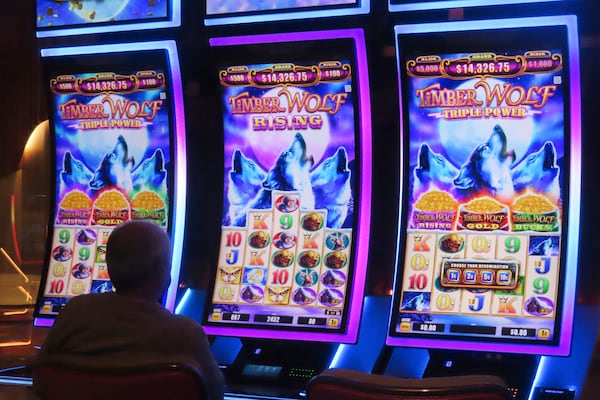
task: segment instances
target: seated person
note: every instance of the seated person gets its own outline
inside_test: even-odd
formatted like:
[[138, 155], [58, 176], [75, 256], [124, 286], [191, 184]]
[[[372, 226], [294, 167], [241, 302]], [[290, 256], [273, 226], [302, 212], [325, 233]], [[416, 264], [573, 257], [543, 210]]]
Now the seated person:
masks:
[[212, 354], [203, 328], [193, 320], [181, 315], [174, 315], [160, 305], [160, 301], [170, 283], [171, 242], [164, 230], [152, 223], [137, 221], [126, 223], [114, 229], [108, 240], [106, 252], [107, 268], [116, 292], [82, 295], [71, 299], [57, 317], [45, 340], [36, 364], [55, 362], [76, 367], [132, 367], [157, 364], [186, 363], [196, 368], [205, 376], [211, 400], [223, 399], [224, 379]]

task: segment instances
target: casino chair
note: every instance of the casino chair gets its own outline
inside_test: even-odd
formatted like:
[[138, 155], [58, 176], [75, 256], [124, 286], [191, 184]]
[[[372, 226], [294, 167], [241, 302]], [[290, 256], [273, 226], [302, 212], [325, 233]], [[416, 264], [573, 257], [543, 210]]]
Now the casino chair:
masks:
[[502, 379], [496, 376], [486, 375], [472, 375], [445, 377], [413, 378], [404, 378], [378, 375], [341, 368], [335, 368], [326, 370], [310, 379], [307, 385], [307, 400], [330, 400], [334, 399], [357, 400], [514, 400], [513, 394]]
[[204, 377], [200, 372], [190, 366], [183, 364], [170, 364], [148, 366], [137, 368], [113, 368], [109, 369], [73, 368], [57, 365], [36, 366], [33, 371], [33, 389], [40, 400], [162, 400], [166, 399], [181, 400], [203, 400], [208, 399]]

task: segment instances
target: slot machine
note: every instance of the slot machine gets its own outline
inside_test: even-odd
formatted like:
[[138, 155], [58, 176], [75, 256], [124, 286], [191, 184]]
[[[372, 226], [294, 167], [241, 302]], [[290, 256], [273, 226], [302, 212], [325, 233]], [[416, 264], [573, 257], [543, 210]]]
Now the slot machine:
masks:
[[112, 291], [112, 287], [105, 260], [106, 242], [113, 228], [130, 220], [146, 220], [161, 226], [170, 236], [173, 243], [172, 281], [163, 303], [169, 310], [174, 308], [182, 249], [186, 186], [185, 135], [181, 82], [176, 45], [170, 41], [110, 45], [83, 46], [42, 49], [42, 55], [45, 67], [50, 103], [50, 128], [53, 152], [53, 205], [50, 217], [46, 260], [36, 306], [34, 325], [50, 326], [69, 298], [87, 293]]
[[577, 22], [575, 16], [561, 16], [430, 24], [399, 25], [395, 27], [399, 82], [403, 171], [395, 282], [387, 341], [388, 346], [427, 348], [430, 356], [422, 375], [433, 376], [487, 371], [504, 377], [514, 390], [516, 398], [527, 398], [542, 355], [567, 356], [571, 352], [579, 242], [581, 162], [580, 89], [578, 66]]
[[[366, 57], [362, 30], [354, 29], [215, 38], [210, 39], [221, 101], [223, 139], [223, 208], [218, 259], [211, 277], [202, 323], [207, 333], [216, 337], [213, 347], [218, 355], [221, 340], [228, 337], [241, 338], [239, 352], [225, 369], [229, 389], [235, 390], [235, 385], [259, 382], [301, 390], [306, 380], [327, 366], [338, 343], [356, 341], [363, 299], [368, 249], [370, 209], [370, 110]], [[201, 307], [192, 301], [181, 307]]]

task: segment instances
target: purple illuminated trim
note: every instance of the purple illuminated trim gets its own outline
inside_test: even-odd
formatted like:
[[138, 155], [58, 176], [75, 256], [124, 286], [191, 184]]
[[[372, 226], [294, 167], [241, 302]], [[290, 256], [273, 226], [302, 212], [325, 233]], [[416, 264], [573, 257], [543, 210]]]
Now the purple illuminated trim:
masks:
[[138, 30], [143, 30], [167, 28], [172, 28], [181, 26], [181, 0], [171, 0], [171, 19], [166, 21], [136, 22], [138, 23], [114, 23], [110, 25], [106, 25], [100, 26], [92, 24], [83, 26], [52, 30], [44, 30], [36, 32], [36, 37], [40, 38], [77, 35], [125, 31]]
[[36, 317], [38, 318], [34, 318], [34, 326], [43, 327], [50, 327], [53, 325], [54, 319], [55, 318], [44, 318]]
[[173, 104], [174, 140], [172, 144], [176, 160], [174, 167], [174, 190], [172, 226], [171, 238], [173, 245], [173, 250], [171, 270], [171, 283], [168, 289], [164, 306], [171, 311], [174, 309], [182, 256], [183, 240], [185, 224], [187, 166], [186, 153], [186, 139], [184, 106], [179, 63], [177, 49], [175, 41], [157, 41], [153, 42], [124, 43], [101, 45], [41, 49], [41, 57], [54, 57], [91, 54], [126, 52], [164, 49], [167, 53], [167, 65], [170, 73]]
[[349, 15], [368, 14], [370, 11], [370, 0], [356, 0], [360, 3], [357, 7], [337, 8], [324, 10], [302, 11], [293, 11], [277, 13], [262, 14], [244, 15], [229, 17], [216, 17], [208, 16], [204, 21], [206, 26], [222, 25], [246, 23], [271, 21], [288, 20], [325, 17], [331, 17]]
[[355, 272], [351, 299], [348, 308], [348, 316], [346, 333], [325, 333], [278, 331], [266, 329], [256, 329], [233, 327], [223, 327], [205, 326], [206, 333], [214, 335], [281, 339], [304, 340], [330, 342], [343, 342], [347, 343], [356, 342], [360, 321], [368, 256], [370, 228], [372, 163], [371, 156], [371, 120], [370, 97], [364, 33], [362, 29], [350, 29], [348, 30], [334, 30], [231, 37], [214, 38], [210, 39], [210, 46], [244, 45], [296, 41], [323, 40], [345, 38], [353, 39], [355, 43], [359, 97], [360, 143], [360, 206], [358, 212], [357, 236], [355, 248]]
[[[477, 341], [471, 338], [467, 341], [415, 338], [392, 337], [388, 335], [386, 344], [394, 346], [490, 351], [566, 356], [570, 353], [574, 314], [578, 259], [581, 193], [581, 117], [580, 112], [581, 106], [580, 87], [579, 54], [577, 27], [577, 18], [573, 15], [563, 15], [559, 16], [505, 19], [402, 25], [395, 26], [396, 46], [398, 69], [400, 74], [400, 50], [397, 36], [403, 34], [502, 29], [515, 28], [566, 26], [569, 57], [570, 87], [570, 175], [568, 219], [569, 223], [566, 239], [565, 275], [561, 322], [561, 331], [557, 346], [552, 346], [541, 344], [534, 345]], [[402, 213], [400, 213], [397, 243], [400, 243], [402, 220]], [[400, 120], [402, 120], [402, 96], [400, 96]], [[393, 311], [390, 315], [390, 324], [396, 324], [392, 319]], [[401, 135], [404, 135], [402, 123], [400, 123]], [[402, 93], [399, 76], [399, 93]], [[403, 195], [401, 188], [400, 195], [401, 200]]]
[[420, 2], [408, 2], [405, 4], [392, 4], [388, 1], [388, 8], [390, 12], [403, 11], [426, 10], [449, 8], [457, 8], [479, 6], [501, 5], [512, 4], [534, 3], [558, 1], [565, 1], [563, 0], [446, 0], [444, 1]]

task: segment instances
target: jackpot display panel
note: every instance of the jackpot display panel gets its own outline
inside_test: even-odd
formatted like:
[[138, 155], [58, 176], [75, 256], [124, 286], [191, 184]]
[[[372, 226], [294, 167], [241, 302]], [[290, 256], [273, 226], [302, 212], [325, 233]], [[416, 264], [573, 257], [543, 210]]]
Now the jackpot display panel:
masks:
[[533, 3], [545, 3], [566, 0], [416, 0], [388, 0], [388, 8], [390, 12], [404, 11], [425, 10], [452, 8], [475, 7], [484, 6], [518, 4]]
[[72, 1], [36, 0], [36, 34], [38, 38], [58, 36], [79, 35], [83, 34], [153, 29], [176, 27], [181, 26], [181, 0], [158, 0], [154, 1], [142, 0], [78, 0]]
[[567, 355], [570, 350], [576, 282], [581, 173], [581, 144], [578, 53], [576, 19], [572, 16], [534, 18], [395, 26], [401, 105], [403, 172], [395, 284], [387, 343], [391, 345], [538, 354]]
[[211, 39], [211, 46], [220, 51], [214, 59], [223, 60], [218, 70], [222, 101], [224, 139], [224, 190], [220, 250], [202, 322], [208, 334], [243, 337], [348, 342], [356, 341], [363, 297], [369, 233], [370, 207], [371, 140], [369, 94], [363, 30], [340, 30]]
[[105, 260], [107, 238], [115, 227], [130, 220], [144, 220], [157, 224], [170, 234], [173, 244], [172, 281], [164, 302], [167, 308], [173, 309], [179, 273], [185, 202], [185, 137], [180, 76], [175, 43], [169, 41], [51, 49], [42, 50], [50, 98], [50, 127], [55, 151], [54, 168], [54, 199], [48, 238], [48, 250], [35, 312], [35, 325], [49, 326], [70, 298], [87, 293], [99, 293], [113, 290]]
[[242, 2], [219, 0], [205, 0], [205, 25], [223, 25], [256, 22], [287, 20], [322, 17], [326, 17], [361, 14], [368, 14], [370, 10], [370, 0], [318, 0], [314, 1], [298, 0], [283, 1], [279, 0], [253, 0]]

